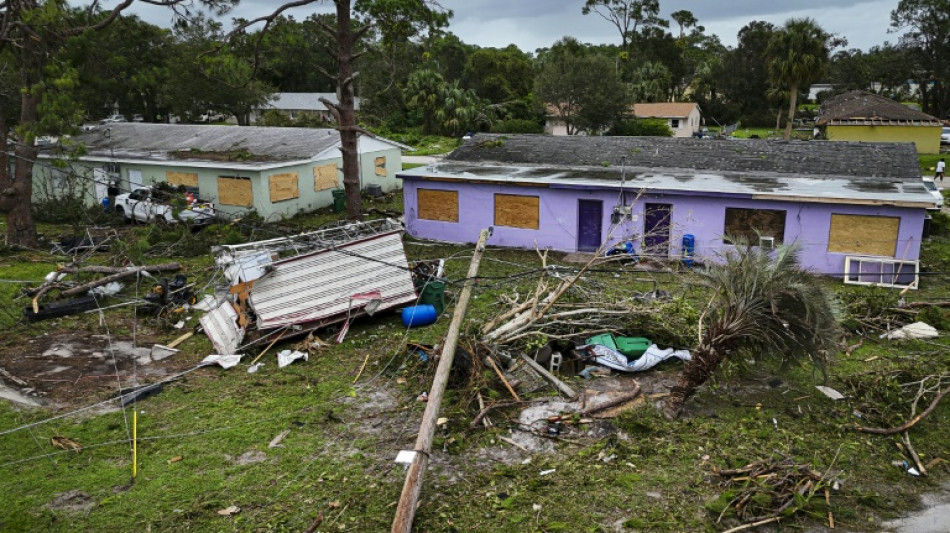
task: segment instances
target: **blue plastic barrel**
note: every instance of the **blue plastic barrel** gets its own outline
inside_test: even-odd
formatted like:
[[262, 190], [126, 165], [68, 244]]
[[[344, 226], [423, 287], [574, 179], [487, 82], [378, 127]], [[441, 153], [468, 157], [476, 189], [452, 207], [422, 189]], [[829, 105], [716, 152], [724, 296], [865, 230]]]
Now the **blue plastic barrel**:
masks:
[[432, 324], [436, 321], [437, 315], [435, 306], [426, 304], [408, 307], [402, 309], [401, 314], [402, 322], [405, 327], [409, 328], [425, 326]]
[[691, 266], [693, 262], [693, 258], [695, 249], [695, 238], [693, 234], [684, 234], [682, 241], [682, 253], [683, 257], [682, 261], [685, 266]]

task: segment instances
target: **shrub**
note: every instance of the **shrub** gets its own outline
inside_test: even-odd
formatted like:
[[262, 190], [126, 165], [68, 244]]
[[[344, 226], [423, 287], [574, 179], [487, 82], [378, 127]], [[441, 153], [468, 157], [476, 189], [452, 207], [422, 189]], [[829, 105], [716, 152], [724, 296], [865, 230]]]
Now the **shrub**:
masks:
[[494, 133], [501, 133], [522, 134], [543, 133], [543, 125], [534, 120], [520, 119], [510, 119], [508, 120], [498, 121], [493, 124], [491, 131]]
[[613, 136], [646, 136], [669, 137], [673, 137], [673, 132], [668, 126], [666, 121], [662, 119], [634, 119], [620, 122], [609, 129], [606, 135]]

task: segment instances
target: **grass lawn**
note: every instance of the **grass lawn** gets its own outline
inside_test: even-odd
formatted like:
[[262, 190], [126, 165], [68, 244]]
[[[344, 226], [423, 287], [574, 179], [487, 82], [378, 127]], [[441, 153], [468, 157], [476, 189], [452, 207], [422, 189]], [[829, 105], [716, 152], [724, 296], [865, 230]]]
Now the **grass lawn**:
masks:
[[[424, 404], [416, 398], [431, 385], [434, 361], [406, 351], [407, 343], [437, 345], [449, 325], [449, 313], [430, 327], [405, 330], [394, 312], [356, 321], [344, 342], [314, 352], [310, 359], [278, 370], [273, 354], [300, 339], [278, 343], [256, 373], [247, 373], [248, 360], [230, 371], [208, 366], [166, 384], [162, 392], [123, 410], [98, 408], [62, 416], [113, 397], [118, 386], [114, 376], [91, 377], [60, 372], [20, 377], [58, 401], [59, 407], [31, 409], [0, 402], [0, 493], [6, 495], [0, 531], [190, 531], [304, 531], [322, 515], [321, 531], [388, 531], [404, 478], [404, 468], [392, 462], [398, 450], [412, 449]], [[915, 387], [900, 387], [931, 375], [950, 375], [948, 336], [931, 341], [882, 341], [877, 327], [915, 318], [887, 310], [898, 302], [895, 290], [845, 287], [839, 281], [822, 280], [835, 294], [848, 335], [841, 346], [861, 346], [835, 354], [826, 379], [809, 367], [731, 366], [689, 403], [682, 418], [668, 421], [648, 400], [614, 419], [573, 422], [560, 437], [539, 438], [541, 451], [529, 452], [509, 443], [519, 428], [519, 406], [491, 412], [492, 429], [469, 426], [478, 411], [477, 392], [490, 402], [510, 399], [504, 386], [476, 359], [471, 382], [448, 392], [416, 518], [416, 532], [504, 532], [721, 531], [737, 524], [730, 512], [717, 524], [722, 502], [730, 497], [712, 468], [734, 468], [759, 460], [790, 457], [840, 481], [827, 506], [823, 495], [802, 499], [783, 527], [820, 531], [831, 510], [839, 529], [880, 532], [882, 522], [915, 505], [919, 493], [935, 490], [948, 480], [947, 462], [938, 462], [927, 477], [913, 477], [891, 463], [905, 459], [893, 437], [857, 433], [853, 425], [894, 426], [908, 418]], [[44, 356], [55, 344], [137, 340], [141, 346], [169, 342], [183, 333], [168, 321], [129, 307], [29, 324], [22, 320], [19, 284], [0, 284], [1, 366], [11, 372], [26, 361], [56, 362], [55, 355]], [[581, 303], [592, 298], [621, 297], [656, 286], [671, 293], [674, 303], [646, 317], [631, 318], [625, 332], [690, 347], [705, 298], [685, 271], [643, 273], [619, 264], [591, 270], [568, 299]], [[463, 346], [471, 346], [482, 325], [536, 288], [541, 262], [535, 251], [487, 249], [463, 332]], [[146, 241], [145, 249], [121, 246], [88, 260], [109, 265], [133, 251], [151, 264], [177, 259], [202, 288], [216, 271], [210, 255], [186, 251], [206, 245], [199, 233], [191, 243], [142, 226], [120, 228], [124, 241]], [[410, 260], [446, 258], [449, 312], [468, 268], [473, 248], [405, 239]], [[909, 433], [924, 462], [947, 457], [949, 403], [944, 403]], [[143, 382], [190, 369], [214, 349], [200, 333], [181, 345], [181, 352], [164, 361], [126, 370]], [[6, 249], [0, 255], [2, 279], [36, 280], [68, 258]], [[577, 390], [629, 386], [633, 378], [658, 389], [675, 378], [680, 363], [667, 363], [642, 375], [593, 379], [565, 378]], [[924, 271], [950, 272], [950, 232], [942, 221], [924, 250]], [[323, 225], [339, 216], [323, 212], [268, 225], [268, 232], [291, 232]], [[950, 287], [942, 276], [925, 276], [922, 289], [906, 294], [909, 300], [945, 299]], [[264, 238], [264, 232], [210, 227], [213, 238]], [[132, 480], [132, 410], [137, 411], [138, 475]], [[79, 453], [53, 447], [50, 440], [61, 435], [85, 447]], [[834, 403], [813, 387], [823, 383], [845, 393], [846, 399]], [[371, 204], [380, 212], [402, 208], [397, 194]], [[950, 327], [945, 311], [935, 310], [921, 317], [941, 328]], [[554, 395], [547, 387], [520, 391], [528, 400]], [[523, 352], [545, 340], [531, 338], [512, 349]], [[547, 264], [577, 269], [552, 252]], [[44, 225], [43, 231], [51, 237], [69, 228]], [[276, 448], [268, 444], [287, 429], [289, 433]], [[132, 285], [116, 301], [135, 298]], [[259, 345], [246, 351], [251, 359], [260, 352]]]

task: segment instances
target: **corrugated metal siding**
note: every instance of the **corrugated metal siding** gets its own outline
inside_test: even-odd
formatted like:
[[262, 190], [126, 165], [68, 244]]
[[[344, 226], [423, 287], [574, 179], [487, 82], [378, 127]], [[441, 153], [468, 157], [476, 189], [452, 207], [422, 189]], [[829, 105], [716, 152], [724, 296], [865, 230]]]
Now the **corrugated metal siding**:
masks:
[[240, 329], [236, 323], [237, 313], [229, 302], [225, 301], [216, 308], [201, 317], [199, 321], [205, 333], [212, 342], [219, 355], [234, 355], [244, 335], [244, 330]]
[[271, 272], [257, 280], [251, 291], [250, 302], [257, 315], [259, 327], [264, 329], [319, 321], [335, 315], [346, 315], [351, 295], [377, 290], [382, 294], [381, 310], [415, 301], [416, 295], [399, 231], [393, 231], [274, 263]]

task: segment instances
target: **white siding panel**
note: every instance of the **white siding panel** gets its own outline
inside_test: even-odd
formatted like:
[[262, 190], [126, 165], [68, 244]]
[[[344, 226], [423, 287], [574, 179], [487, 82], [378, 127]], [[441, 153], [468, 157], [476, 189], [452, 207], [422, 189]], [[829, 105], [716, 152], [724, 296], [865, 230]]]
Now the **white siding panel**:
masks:
[[230, 302], [225, 301], [216, 308], [201, 317], [199, 321], [205, 333], [209, 338], [217, 351], [221, 355], [235, 355], [245, 332], [237, 326], [237, 314]]

